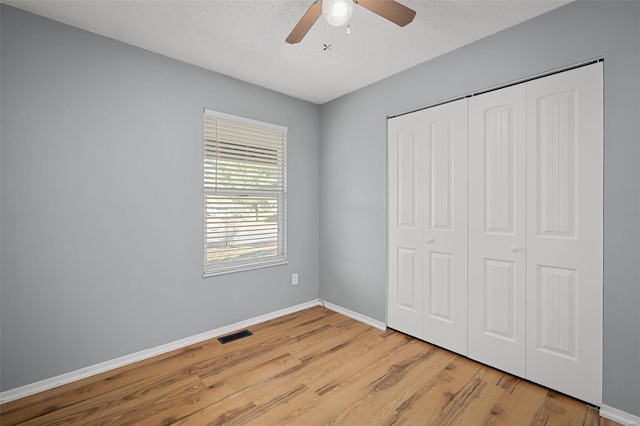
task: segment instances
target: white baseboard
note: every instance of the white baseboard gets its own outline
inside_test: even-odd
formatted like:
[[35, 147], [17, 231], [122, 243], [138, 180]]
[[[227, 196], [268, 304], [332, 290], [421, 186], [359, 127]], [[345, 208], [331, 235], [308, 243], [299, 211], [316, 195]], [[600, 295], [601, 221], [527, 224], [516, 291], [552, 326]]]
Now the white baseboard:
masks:
[[8, 390], [0, 393], [0, 404], [12, 401], [92, 376], [172, 351], [235, 331], [244, 328], [321, 304], [319, 300], [314, 300], [262, 315], [189, 337], [107, 361], [20, 387]]
[[342, 307], [323, 300], [320, 301], [326, 308], [351, 318], [371, 326], [377, 329], [386, 330], [386, 324], [366, 316]]
[[640, 426], [640, 417], [631, 414], [623, 411], [603, 404], [600, 409], [600, 416], [624, 425], [631, 426]]

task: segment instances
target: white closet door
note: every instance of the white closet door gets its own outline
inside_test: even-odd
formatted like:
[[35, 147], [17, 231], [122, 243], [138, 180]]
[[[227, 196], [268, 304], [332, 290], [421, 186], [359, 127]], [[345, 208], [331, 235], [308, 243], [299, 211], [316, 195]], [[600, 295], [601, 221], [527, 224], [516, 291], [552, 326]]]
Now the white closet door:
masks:
[[423, 270], [422, 262], [424, 247], [424, 221], [419, 219], [424, 215], [424, 197], [421, 193], [424, 189], [424, 169], [418, 163], [420, 159], [425, 157], [425, 147], [426, 143], [424, 126], [415, 114], [409, 114], [388, 120], [388, 267], [387, 326], [416, 337], [422, 338]]
[[419, 119], [425, 131], [425, 151], [420, 163], [425, 172], [423, 192], [425, 198], [424, 233], [422, 241], [424, 249], [424, 308], [422, 333], [423, 339], [463, 355], [467, 355], [467, 100], [463, 99], [422, 111]]
[[388, 120], [388, 175], [389, 265], [387, 322], [390, 327], [466, 355], [467, 289], [466, 227], [467, 159], [467, 100], [461, 100]]
[[527, 86], [528, 143], [527, 162], [527, 325], [526, 378], [596, 405], [601, 405], [602, 370], [603, 182], [603, 103], [602, 64], [598, 63], [530, 82]]
[[469, 298], [468, 351], [469, 357], [519, 376], [525, 376], [525, 287], [526, 226], [525, 219], [526, 197], [526, 88], [525, 83], [477, 96], [469, 99], [469, 263], [468, 286]]

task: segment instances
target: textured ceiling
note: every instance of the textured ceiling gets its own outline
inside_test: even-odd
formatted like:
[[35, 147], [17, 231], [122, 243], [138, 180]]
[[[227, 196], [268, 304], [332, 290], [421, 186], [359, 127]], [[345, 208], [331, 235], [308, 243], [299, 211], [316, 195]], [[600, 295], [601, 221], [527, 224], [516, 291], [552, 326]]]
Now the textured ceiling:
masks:
[[[347, 35], [343, 28], [328, 28], [321, 17], [300, 44], [290, 46], [284, 40], [313, 0], [208, 0], [195, 1], [175, 0], [84, 1], [35, 0], [0, 0], [4, 3], [229, 76], [318, 104], [331, 100], [469, 43], [497, 32], [567, 3], [569, 1], [445, 1], [399, 0], [418, 12], [414, 21], [402, 29], [356, 4], [351, 21], [351, 34]], [[332, 45], [332, 51], [323, 51], [323, 44], [328, 42]]]

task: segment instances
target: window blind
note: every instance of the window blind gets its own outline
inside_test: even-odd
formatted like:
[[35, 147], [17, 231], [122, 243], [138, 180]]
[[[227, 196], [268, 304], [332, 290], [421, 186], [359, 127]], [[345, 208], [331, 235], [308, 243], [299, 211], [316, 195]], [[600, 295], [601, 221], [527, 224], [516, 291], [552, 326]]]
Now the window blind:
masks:
[[204, 276], [277, 264], [286, 263], [286, 142], [287, 128], [214, 112], [206, 111], [204, 118], [204, 143], [205, 247]]

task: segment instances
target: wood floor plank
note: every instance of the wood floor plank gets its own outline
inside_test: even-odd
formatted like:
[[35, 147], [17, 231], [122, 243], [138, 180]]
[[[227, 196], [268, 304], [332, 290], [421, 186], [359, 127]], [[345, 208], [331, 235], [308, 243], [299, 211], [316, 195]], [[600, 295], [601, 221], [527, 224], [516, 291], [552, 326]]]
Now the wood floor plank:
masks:
[[496, 401], [506, 390], [499, 385], [499, 383], [506, 373], [484, 366], [474, 376], [465, 386], [442, 411], [438, 417], [431, 423], [434, 425], [453, 425], [480, 424], [487, 411], [490, 411]]
[[507, 426], [519, 423], [526, 424], [530, 424], [536, 414], [538, 409], [543, 403], [546, 397], [546, 389], [521, 379], [516, 379], [515, 384], [496, 400], [494, 405], [488, 411], [483, 419], [482, 423], [488, 425], [503, 425]]
[[369, 367], [378, 361], [384, 358], [388, 358], [410, 346], [418, 350], [420, 343], [416, 340], [400, 334], [398, 334], [393, 338], [384, 339], [381, 343], [370, 348], [365, 352], [356, 357], [355, 356], [342, 359], [340, 365], [335, 365], [333, 369], [325, 374], [317, 375], [304, 381], [306, 385], [320, 395], [338, 386], [364, 369]]
[[184, 418], [177, 421], [172, 424], [183, 426], [195, 426], [232, 424], [239, 417], [255, 408], [255, 404], [249, 400], [246, 396], [240, 393], [234, 393]]
[[566, 396], [553, 391], [548, 391], [542, 404], [537, 411], [531, 424], [534, 425], [559, 424], [574, 425], [583, 425], [586, 413], [585, 407], [572, 403], [574, 400]]
[[[304, 420], [311, 420], [313, 424], [324, 424], [330, 422], [350, 405], [363, 397], [387, 378], [393, 376], [393, 371], [397, 369], [404, 369], [406, 365], [416, 362], [422, 357], [426, 356], [428, 351], [422, 342], [412, 341], [399, 349], [383, 355], [370, 365], [361, 365], [362, 369], [347, 377], [337, 380], [333, 379], [323, 386], [319, 387], [317, 382], [312, 389], [321, 397], [316, 405], [304, 414]], [[294, 417], [288, 417], [284, 419], [284, 423], [299, 423], [301, 419]]]
[[346, 320], [336, 324], [336, 326], [324, 333], [313, 336], [311, 338], [301, 342], [297, 342], [289, 348], [289, 353], [299, 358], [305, 358], [338, 346], [340, 344], [364, 333], [380, 333], [380, 331], [361, 323], [355, 322], [351, 320]]
[[230, 385], [235, 391], [241, 391], [255, 383], [259, 383], [267, 381], [272, 377], [277, 375], [294, 367], [302, 365], [302, 362], [297, 358], [289, 354], [285, 354], [254, 367], [249, 371], [245, 371], [239, 374], [234, 375], [226, 380], [226, 383]]
[[[299, 406], [312, 405], [318, 402], [318, 396], [304, 385], [300, 385], [302, 390], [296, 393], [292, 398], [282, 399], [282, 390], [280, 393], [281, 395], [276, 398], [274, 398], [258, 408], [260, 411], [258, 416], [248, 416], [245, 422], [246, 425], [262, 426], [265, 425], [279, 425], [284, 423], [282, 419], [286, 417], [296, 410]], [[287, 395], [291, 392], [287, 389]], [[279, 403], [274, 404], [274, 400]]]
[[318, 352], [300, 358], [301, 364], [295, 366], [270, 377], [264, 381], [256, 381], [243, 390], [257, 405], [262, 404], [269, 400], [273, 397], [274, 388], [285, 387], [290, 383], [304, 383], [315, 378], [329, 373], [346, 360], [357, 358], [358, 354], [362, 353], [362, 348], [367, 346], [371, 341], [371, 335], [377, 332], [373, 330], [369, 330], [359, 334], [343, 333], [341, 341], [335, 341], [331, 347], [321, 347]]
[[450, 364], [457, 355], [444, 350], [437, 350], [436, 354], [431, 358], [429, 363], [424, 366], [425, 368], [418, 371], [412, 372], [409, 383], [399, 383], [391, 395], [378, 394], [376, 398], [369, 401], [349, 413], [351, 419], [347, 419], [346, 424], [357, 424], [363, 416], [368, 415], [371, 420], [371, 424], [376, 424], [383, 425], [396, 423], [403, 413], [414, 409], [414, 403], [423, 396], [432, 388], [437, 384], [437, 375]]
[[258, 342], [247, 348], [240, 348], [235, 351], [229, 351], [223, 356], [212, 357], [206, 362], [196, 366], [198, 374], [206, 385], [209, 386], [224, 380], [245, 370], [253, 368], [276, 357], [282, 356], [289, 353], [290, 348], [297, 344], [313, 337], [330, 331], [330, 327], [324, 326], [306, 330], [306, 332], [291, 337], [287, 336], [280, 336], [269, 339], [258, 335]]
[[[420, 356], [397, 365], [390, 369], [386, 375], [374, 383], [373, 389], [359, 400], [353, 403], [336, 416], [335, 421], [341, 424], [350, 425], [359, 425], [364, 417], [370, 416], [372, 423], [387, 423], [390, 417], [394, 417], [397, 412], [389, 414], [392, 406], [396, 411], [409, 396], [423, 387], [425, 377], [431, 377], [443, 368], [453, 359], [454, 355], [449, 352], [441, 350], [432, 346], [429, 351]], [[383, 416], [376, 416], [381, 412], [388, 414]]]
[[447, 407], [456, 396], [468, 383], [482, 367], [482, 366], [457, 355], [446, 367], [439, 372], [435, 378], [435, 383], [424, 393], [417, 396], [417, 399], [413, 402], [411, 410], [405, 410], [401, 412], [396, 423], [403, 425], [428, 424], [440, 416], [441, 412]]
[[135, 409], [146, 401], [176, 392], [182, 392], [186, 390], [195, 391], [202, 388], [204, 384], [195, 376], [180, 376], [171, 374], [156, 380], [155, 378], [134, 383], [129, 386], [124, 386], [113, 392], [98, 398], [93, 398], [35, 418], [22, 423], [24, 426], [39, 425], [45, 423], [49, 425], [66, 424], [86, 424], [93, 420], [108, 417], [116, 417], [121, 413], [131, 409]]
[[188, 425], [226, 424], [231, 425], [307, 425], [324, 424], [365, 425], [557, 425], [615, 425], [581, 402], [392, 330], [380, 331], [319, 306], [251, 326], [254, 335], [223, 345], [213, 338], [184, 348], [0, 406], [0, 424], [5, 425], [167, 425], [173, 424]]
[[[1, 415], [4, 423], [14, 424], [77, 404], [117, 390], [123, 387], [139, 381], [146, 381], [162, 375], [170, 366], [173, 361], [178, 365], [182, 365], [179, 358], [173, 357], [166, 358], [162, 357], [154, 362], [145, 363], [137, 368], [128, 366], [60, 387], [38, 394], [42, 399], [29, 398], [9, 403]], [[25, 400], [29, 402], [21, 406], [20, 402]]]
[[114, 424], [112, 425], [123, 426], [146, 424], [151, 425], [169, 425], [187, 417], [194, 413], [214, 404], [223, 399], [236, 393], [234, 390], [224, 383], [221, 383], [214, 386], [202, 388], [194, 392], [186, 392], [182, 394], [175, 394], [152, 403], [146, 403], [120, 415], [121, 416], [111, 418], [108, 424], [98, 420], [94, 423], [87, 424], [91, 426]]
[[228, 424], [237, 425], [241, 425], [254, 424], [258, 425], [273, 424], [281, 424], [280, 419], [287, 416], [297, 406], [301, 404], [317, 402], [318, 397], [301, 383], [296, 385], [283, 388], [278, 388], [271, 399], [243, 413], [232, 420]]

